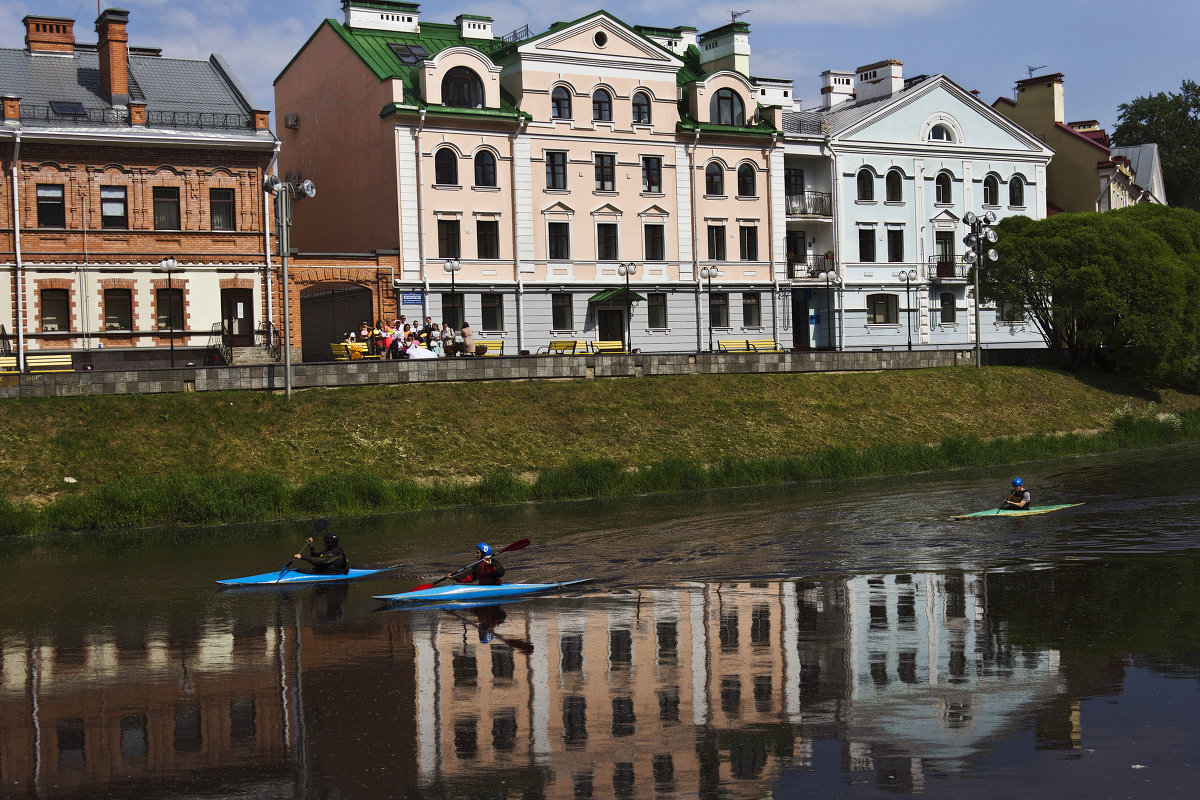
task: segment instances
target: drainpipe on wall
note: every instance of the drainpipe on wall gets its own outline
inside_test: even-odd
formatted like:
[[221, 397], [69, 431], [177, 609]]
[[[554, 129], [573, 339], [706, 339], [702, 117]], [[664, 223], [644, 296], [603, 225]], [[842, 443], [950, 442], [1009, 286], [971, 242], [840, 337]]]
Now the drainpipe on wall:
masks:
[[772, 339], [778, 343], [778, 325], [779, 307], [781, 300], [778, 280], [775, 273], [774, 250], [774, 219], [772, 199], [772, 182], [771, 157], [777, 141], [777, 133], [772, 133], [771, 145], [766, 152], [767, 176], [767, 192], [768, 214], [767, 218], [768, 236], [768, 257], [772, 286]]
[[18, 372], [24, 372], [24, 349], [23, 283], [21, 250], [18, 185], [18, 169], [21, 138], [21, 131], [15, 131], [12, 176], [12, 204], [14, 239], [14, 260], [16, 300], [17, 365]]
[[[423, 212], [424, 208], [423, 162], [421, 145], [422, 137], [422, 131], [426, 114], [426, 110], [422, 108], [419, 112], [419, 120], [415, 140], [416, 157], [417, 197], [417, 226], [419, 261], [419, 267], [424, 285], [428, 287], [428, 278], [426, 266], [424, 228]], [[428, 291], [423, 294], [423, 310], [428, 317]], [[403, 248], [401, 254], [401, 275], [403, 278]], [[397, 308], [401, 307], [398, 301]]]
[[510, 139], [511, 173], [511, 185], [510, 189], [512, 214], [514, 275], [516, 282], [515, 302], [517, 319], [517, 351], [518, 355], [523, 349], [524, 334], [523, 321], [523, 286], [520, 274], [520, 256], [518, 248], [519, 227], [516, 214], [517, 204], [517, 170], [516, 145], [517, 139], [524, 130], [528, 122], [526, 118], [521, 117], [516, 128]]
[[[268, 211], [267, 200], [268, 193], [262, 192], [262, 201], [264, 252], [264, 265], [266, 289], [266, 306], [267, 342], [269, 346], [274, 344], [273, 305], [272, 278], [271, 274], [270, 223], [271, 215]], [[264, 184], [267, 175], [272, 174], [275, 170], [280, 150], [281, 143], [276, 141], [271, 161], [263, 173], [264, 182], [260, 182], [260, 186]]]
[[696, 352], [701, 352], [703, 347], [701, 310], [701, 286], [699, 274], [698, 253], [698, 232], [696, 197], [696, 156], [700, 135], [700, 131], [697, 126], [689, 157], [689, 190], [691, 201], [691, 225], [693, 278], [695, 282], [696, 340]]
[[87, 198], [91, 186], [89, 177], [88, 189], [82, 193], [83, 219], [81, 226], [83, 258], [83, 263], [79, 270], [79, 280], [81, 296], [80, 307], [81, 311], [82, 329], [84, 349], [89, 349], [88, 321], [87, 269], [89, 262], [87, 225]]
[[[826, 144], [831, 156], [831, 210], [833, 218], [833, 240], [830, 247], [834, 252], [834, 262], [831, 266], [832, 271], [840, 277], [839, 265], [841, 248], [840, 243], [840, 224], [841, 215], [838, 155], [827, 134]], [[838, 334], [834, 347], [834, 351], [840, 351], [844, 336], [845, 315], [843, 308], [845, 280], [839, 280], [837, 294], [838, 302], [834, 312], [838, 322], [837, 328]], [[831, 319], [829, 323], [832, 327], [834, 320]]]

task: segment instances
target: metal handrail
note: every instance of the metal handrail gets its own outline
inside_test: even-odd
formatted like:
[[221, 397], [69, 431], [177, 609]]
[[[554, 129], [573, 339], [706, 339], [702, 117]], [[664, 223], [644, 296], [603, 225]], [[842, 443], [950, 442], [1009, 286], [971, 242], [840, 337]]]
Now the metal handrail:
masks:
[[929, 256], [929, 262], [928, 275], [932, 278], [949, 278], [966, 279], [969, 275], [970, 266], [961, 255], [941, 256]]
[[281, 334], [278, 328], [276, 328], [272, 322], [266, 321], [264, 325], [263, 329], [255, 332], [256, 345], [264, 348], [273, 360], [278, 361], [281, 356]]
[[232, 363], [232, 348], [225, 344], [225, 338], [226, 332], [223, 322], [215, 322], [212, 327], [208, 344], [208, 349], [211, 351], [215, 350], [220, 356], [224, 364], [228, 365]]
[[786, 206], [786, 214], [790, 216], [806, 215], [811, 216], [832, 216], [832, 202], [830, 193], [814, 192], [804, 192], [800, 194], [789, 194], [785, 196]]
[[[176, 111], [146, 111], [146, 126], [185, 129], [211, 129], [234, 130], [254, 129], [254, 119], [244, 114], [236, 113]], [[129, 124], [128, 112], [123, 109], [82, 108], [71, 111], [55, 111], [49, 106], [33, 106], [22, 103], [20, 115], [22, 121], [42, 122], [66, 125], [92, 125], [115, 126]]]
[[829, 256], [821, 255], [815, 255], [802, 259], [788, 259], [788, 271], [789, 279], [823, 279], [824, 273], [835, 271], [835, 259]]

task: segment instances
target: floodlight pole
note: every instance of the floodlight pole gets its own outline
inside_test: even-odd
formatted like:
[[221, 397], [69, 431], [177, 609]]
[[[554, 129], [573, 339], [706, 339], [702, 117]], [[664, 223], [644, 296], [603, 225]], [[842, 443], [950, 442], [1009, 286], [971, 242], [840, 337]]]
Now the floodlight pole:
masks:
[[315, 197], [316, 188], [312, 181], [306, 180], [299, 184], [284, 182], [274, 175], [269, 175], [264, 182], [264, 191], [274, 196], [276, 220], [277, 241], [281, 263], [283, 289], [282, 293], [283, 317], [285, 396], [290, 399], [292, 392], [292, 378], [290, 336], [290, 312], [288, 267], [290, 246], [290, 231], [293, 197]]

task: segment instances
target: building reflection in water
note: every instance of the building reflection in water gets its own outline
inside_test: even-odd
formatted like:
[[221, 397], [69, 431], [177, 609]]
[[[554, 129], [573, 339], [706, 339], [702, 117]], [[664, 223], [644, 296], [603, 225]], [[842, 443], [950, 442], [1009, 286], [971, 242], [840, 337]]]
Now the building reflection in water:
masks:
[[[90, 786], [149, 785], [244, 770], [246, 787], [271, 795], [317, 796], [328, 788], [315, 778], [314, 754], [327, 753], [349, 718], [374, 719], [373, 735], [393, 738], [390, 766], [413, 793], [433, 793], [488, 776], [535, 774], [546, 798], [695, 796], [715, 789], [735, 797], [761, 796], [784, 767], [812, 770], [814, 741], [839, 742], [848, 780], [876, 780], [902, 791], [918, 791], [928, 762], [947, 770], [1011, 730], [1033, 709], [1061, 708], [1070, 746], [1079, 746], [1077, 706], [1066, 695], [1056, 651], [1013, 651], [1002, 624], [988, 619], [983, 575], [921, 573], [856, 577], [847, 581], [703, 584], [468, 610], [387, 613], [352, 619], [344, 596], [309, 595], [314, 625], [284, 613], [265, 625], [211, 620], [194, 629], [110, 630], [49, 644], [5, 638], [1, 643], [0, 708], [5, 722], [0, 757], [5, 794], [55, 795]], [[366, 771], [368, 756], [343, 755], [344, 769]]]

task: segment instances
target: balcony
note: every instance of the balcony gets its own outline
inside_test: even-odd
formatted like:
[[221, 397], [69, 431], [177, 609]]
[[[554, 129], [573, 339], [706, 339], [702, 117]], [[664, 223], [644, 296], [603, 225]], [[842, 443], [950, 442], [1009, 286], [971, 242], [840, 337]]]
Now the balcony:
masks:
[[943, 255], [929, 257], [928, 275], [933, 282], [954, 282], [961, 281], [965, 282], [968, 278], [971, 265], [965, 262], [962, 256], [954, 255]]
[[805, 216], [832, 217], [831, 193], [809, 192], [786, 195], [786, 213], [788, 217]]
[[788, 259], [788, 277], [792, 280], [825, 280], [825, 273], [835, 272], [835, 259], [824, 255], [814, 255], [804, 259]]

